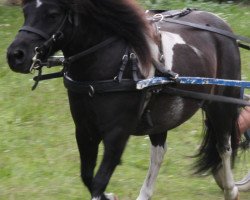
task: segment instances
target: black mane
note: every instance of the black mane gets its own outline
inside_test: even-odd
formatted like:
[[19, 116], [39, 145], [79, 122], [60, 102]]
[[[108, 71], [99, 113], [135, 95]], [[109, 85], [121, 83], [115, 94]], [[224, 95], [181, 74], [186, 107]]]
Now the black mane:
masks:
[[[136, 52], [139, 58], [143, 68], [148, 69], [152, 60], [150, 48], [148, 44], [147, 37], [153, 39], [153, 35], [149, 24], [146, 19], [144, 11], [138, 6], [134, 0], [57, 0], [51, 1], [46, 0], [49, 2], [57, 3], [64, 5], [75, 12], [78, 13], [83, 20], [81, 21], [86, 21], [87, 18], [95, 21], [91, 26], [96, 26], [96, 25], [100, 28], [99, 32], [106, 32], [124, 39]], [[35, 0], [22, 0], [22, 5], [30, 2]], [[92, 35], [92, 32], [87, 34]]]
[[94, 19], [102, 31], [105, 30], [105, 31], [122, 38], [129, 43], [136, 52], [139, 57], [140, 61], [145, 69], [150, 65], [151, 61], [151, 54], [147, 39], [146, 38], [148, 37], [153, 39], [153, 35], [146, 19], [144, 11], [136, 4], [134, 0], [73, 0], [73, 5], [71, 0], [70, 1], [74, 11], [81, 14], [82, 18]]

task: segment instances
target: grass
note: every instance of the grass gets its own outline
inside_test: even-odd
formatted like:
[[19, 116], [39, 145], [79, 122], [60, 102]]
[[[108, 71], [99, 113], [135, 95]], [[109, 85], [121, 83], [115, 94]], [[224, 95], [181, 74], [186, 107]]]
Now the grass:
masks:
[[[21, 11], [19, 7], [0, 6], [0, 118], [0, 200], [45, 200], [67, 200], [90, 199], [88, 192], [82, 185], [79, 175], [79, 157], [74, 136], [74, 126], [70, 114], [66, 92], [60, 79], [41, 83], [35, 92], [31, 92], [32, 75], [22, 75], [11, 72], [7, 66], [5, 56], [7, 47], [14, 37], [23, 22]], [[168, 142], [168, 151], [157, 181], [153, 200], [171, 200], [175, 199], [200, 200], [222, 199], [222, 193], [217, 187], [210, 176], [191, 176], [193, 159], [187, 156], [193, 155], [200, 142], [201, 123], [201, 113], [197, 113], [193, 118], [180, 127], [170, 132]], [[121, 200], [130, 200], [136, 198], [148, 168], [150, 149], [149, 139], [145, 137], [131, 137], [123, 157], [123, 164], [119, 166], [112, 178], [107, 190], [118, 194]], [[249, 7], [244, 7], [240, 5], [226, 4], [219, 5], [215, 3], [199, 1], [177, 1], [155, 0], [154, 4], [147, 1], [143, 4], [146, 8], [173, 9], [188, 7], [194, 7], [214, 12], [228, 21], [237, 33], [250, 37], [250, 16]], [[242, 50], [243, 74], [244, 79], [250, 79], [250, 61], [249, 52]], [[250, 193], [241, 193], [241, 199], [250, 199]], [[102, 145], [100, 150], [99, 161], [102, 155]]]

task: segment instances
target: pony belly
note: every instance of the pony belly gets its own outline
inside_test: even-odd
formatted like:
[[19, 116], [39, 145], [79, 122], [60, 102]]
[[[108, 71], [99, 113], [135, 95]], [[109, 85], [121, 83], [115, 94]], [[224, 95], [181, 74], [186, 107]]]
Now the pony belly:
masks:
[[150, 111], [150, 117], [152, 121], [152, 125], [148, 125], [150, 124], [145, 120], [145, 115], [144, 117], [141, 121], [138, 127], [136, 132], [141, 134], [136, 134], [134, 135], [155, 134], [161, 133], [163, 132], [174, 128], [178, 126], [187, 120], [200, 108], [200, 104], [199, 101], [192, 100], [186, 99], [176, 96], [171, 96], [165, 95], [163, 94], [152, 101], [147, 109], [151, 110]]

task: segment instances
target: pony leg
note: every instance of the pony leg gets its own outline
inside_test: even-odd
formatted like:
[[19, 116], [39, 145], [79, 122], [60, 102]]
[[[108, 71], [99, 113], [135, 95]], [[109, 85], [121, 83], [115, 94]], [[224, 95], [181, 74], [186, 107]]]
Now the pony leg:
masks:
[[199, 172], [210, 170], [213, 172], [215, 178], [219, 186], [224, 190], [224, 194], [225, 200], [236, 200], [238, 197], [238, 191], [235, 185], [231, 168], [232, 162], [236, 154], [238, 142], [238, 132], [237, 125], [238, 111], [238, 107], [234, 105], [228, 104], [217, 103], [211, 102], [213, 103], [206, 104], [203, 109], [205, 110], [206, 114], [206, 124], [207, 126], [206, 131], [206, 135], [203, 142], [202, 147], [199, 154], [201, 157], [197, 166], [199, 167], [198, 173]]
[[105, 193], [104, 195], [100, 197], [96, 197], [91, 200], [118, 200], [118, 199], [114, 194], [110, 193]]
[[80, 155], [81, 165], [81, 177], [83, 182], [88, 189], [91, 194], [92, 188], [92, 184], [94, 173], [94, 169], [96, 165], [97, 156], [98, 152], [98, 148], [100, 141], [100, 139], [95, 138], [95, 139], [85, 136], [82, 131], [79, 130], [79, 128], [76, 128], [76, 137], [79, 151]]
[[117, 132], [108, 133], [108, 134], [104, 139], [103, 141], [104, 145], [104, 153], [102, 161], [98, 170], [93, 180], [92, 185], [92, 189], [91, 193], [92, 197], [92, 200], [114, 200], [117, 198], [113, 196], [115, 195], [109, 194], [104, 194], [104, 192], [114, 171], [116, 167], [120, 162], [121, 156], [125, 148], [125, 146], [129, 137], [130, 136], [125, 133], [115, 131]]
[[222, 190], [224, 190], [223, 185], [224, 185], [223, 182], [223, 172], [220, 167], [218, 170], [212, 172], [212, 174], [217, 184], [221, 189]]
[[220, 148], [218, 148], [219, 154], [222, 160], [222, 168], [220, 168], [218, 173], [222, 175], [223, 179], [222, 184], [223, 182], [224, 194], [225, 200], [238, 200], [239, 198], [239, 194], [237, 186], [235, 184], [232, 171], [231, 168], [231, 157], [232, 153], [231, 142], [229, 141], [227, 146], [223, 152]]
[[151, 156], [150, 165], [146, 178], [140, 191], [140, 193], [137, 199], [138, 200], [149, 200], [151, 197], [153, 193], [153, 190], [156, 179], [162, 162], [167, 149], [166, 147], [165, 140], [166, 142], [167, 133], [162, 134], [152, 135], [149, 136], [151, 141]]

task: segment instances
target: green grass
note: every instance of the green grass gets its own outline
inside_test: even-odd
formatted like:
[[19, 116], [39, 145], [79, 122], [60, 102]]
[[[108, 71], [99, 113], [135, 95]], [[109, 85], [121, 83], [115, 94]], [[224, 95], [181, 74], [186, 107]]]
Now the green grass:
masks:
[[[59, 200], [67, 200], [90, 199], [88, 192], [82, 185], [79, 175], [79, 157], [74, 135], [74, 126], [70, 114], [66, 92], [60, 79], [41, 83], [35, 92], [31, 92], [32, 75], [22, 75], [11, 72], [6, 63], [6, 49], [22, 24], [23, 19], [20, 8], [0, 6], [0, 128], [0, 200]], [[193, 159], [187, 156], [193, 155], [198, 147], [201, 136], [201, 113], [199, 113], [190, 120], [180, 127], [170, 132], [168, 142], [168, 151], [158, 178], [153, 199], [158, 200], [170, 200], [177, 199], [192, 200], [200, 200], [223, 199], [222, 194], [210, 176], [192, 176], [192, 167]], [[131, 137], [123, 157], [123, 164], [119, 166], [112, 178], [107, 190], [118, 194], [121, 200], [132, 200], [136, 198], [148, 168], [150, 149], [149, 139], [145, 137]], [[198, 1], [164, 1], [156, 0], [154, 4], [148, 2], [143, 5], [148, 8], [174, 9], [188, 7], [194, 7], [214, 12], [228, 21], [237, 33], [250, 37], [250, 8], [239, 5], [225, 4], [219, 5], [215, 3]], [[243, 74], [244, 79], [250, 79], [250, 52], [242, 50]], [[250, 192], [241, 194], [241, 199], [246, 200], [250, 198]], [[102, 155], [100, 150], [99, 161]]]

